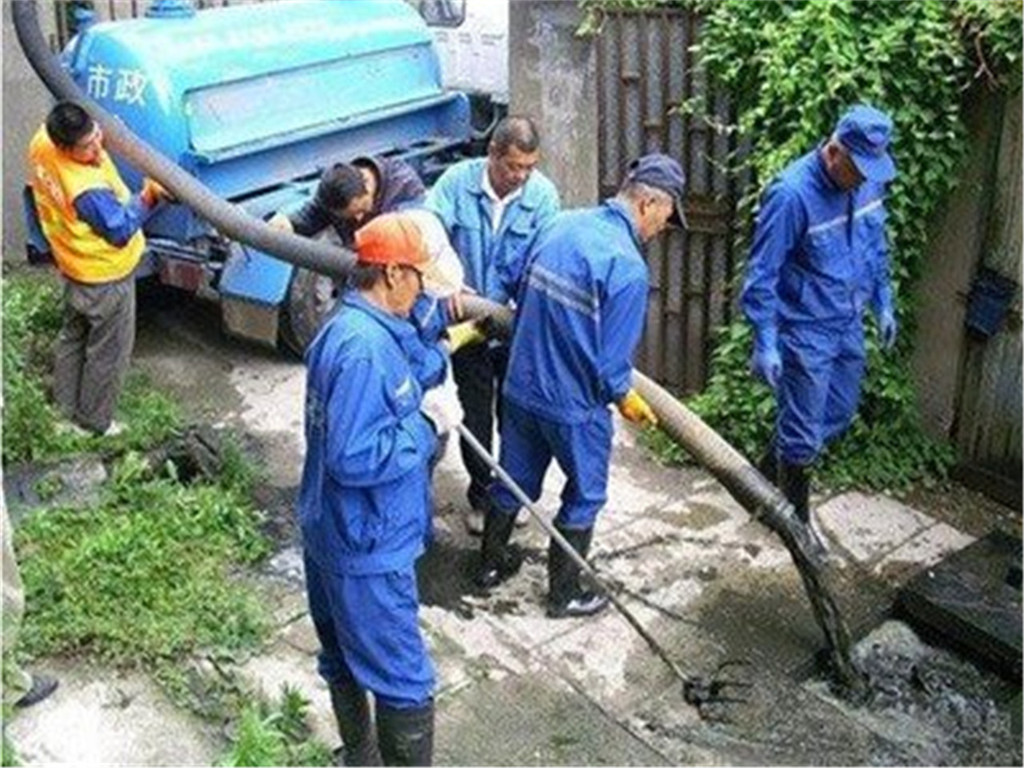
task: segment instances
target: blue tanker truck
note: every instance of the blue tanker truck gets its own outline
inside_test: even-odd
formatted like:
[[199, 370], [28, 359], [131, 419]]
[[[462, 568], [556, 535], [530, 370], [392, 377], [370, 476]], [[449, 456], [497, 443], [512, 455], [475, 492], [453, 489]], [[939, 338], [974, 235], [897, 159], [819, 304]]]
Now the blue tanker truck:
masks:
[[[189, 0], [156, 0], [141, 18], [84, 25], [62, 53], [63, 64], [80, 89], [144, 140], [219, 195], [257, 218], [299, 206], [312, 195], [323, 168], [364, 155], [399, 156], [412, 163], [429, 183], [473, 139], [469, 100], [463, 92], [445, 91], [432, 33], [416, 10], [402, 0], [292, 0], [197, 10]], [[227, 238], [184, 204], [161, 208], [145, 226], [148, 248], [138, 274], [219, 302], [225, 330], [232, 335], [301, 352], [334, 302], [334, 281]], [[34, 206], [26, 199], [30, 258], [50, 250], [34, 219]], [[127, 183], [136, 190], [141, 186], [139, 171], [114, 157]]]

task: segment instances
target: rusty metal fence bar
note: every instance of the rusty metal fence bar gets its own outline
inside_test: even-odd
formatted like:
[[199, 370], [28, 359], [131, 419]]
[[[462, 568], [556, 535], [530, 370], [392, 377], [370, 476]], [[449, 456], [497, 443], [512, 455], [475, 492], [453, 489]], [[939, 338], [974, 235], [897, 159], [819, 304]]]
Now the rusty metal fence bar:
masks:
[[662, 151], [679, 159], [688, 176], [687, 215], [691, 227], [685, 232], [671, 232], [646, 248], [652, 286], [646, 328], [636, 363], [640, 369], [662, 384], [683, 395], [700, 390], [705, 385], [716, 328], [730, 321], [733, 315], [732, 287], [735, 276], [734, 234], [737, 193], [742, 180], [727, 171], [737, 149], [735, 136], [720, 134], [702, 120], [674, 112], [674, 106], [694, 96], [705, 95], [719, 122], [732, 123], [732, 107], [724, 94], [712, 92], [694, 62], [693, 48], [700, 36], [700, 18], [688, 10], [663, 8], [644, 11], [626, 11], [609, 14], [597, 43], [598, 147], [601, 197], [615, 194], [630, 160], [646, 152]]

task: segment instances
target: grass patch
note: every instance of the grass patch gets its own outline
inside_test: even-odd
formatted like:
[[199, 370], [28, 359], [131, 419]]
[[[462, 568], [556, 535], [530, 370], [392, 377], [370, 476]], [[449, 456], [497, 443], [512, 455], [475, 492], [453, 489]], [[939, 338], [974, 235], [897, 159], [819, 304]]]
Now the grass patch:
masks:
[[[102, 453], [111, 473], [96, 503], [87, 507], [57, 506], [27, 514], [14, 536], [27, 602], [16, 655], [23, 661], [45, 655], [88, 657], [103, 663], [145, 669], [175, 703], [215, 722], [236, 721], [239, 737], [226, 765], [328, 765], [332, 759], [327, 747], [310, 739], [306, 719], [308, 703], [295, 692], [285, 691], [278, 703], [257, 702], [241, 690], [230, 664], [258, 648], [271, 628], [259, 589], [244, 578], [245, 570], [268, 555], [272, 544], [263, 532], [266, 517], [251, 506], [250, 493], [258, 473], [235, 438], [220, 440], [216, 479], [183, 483], [173, 462], [154, 467], [146, 456], [161, 456], [169, 440], [184, 433], [181, 410], [142, 374], [130, 372], [118, 404], [118, 420], [126, 424], [124, 433], [110, 438], [74, 436], [59, 429], [61, 418], [48, 399], [54, 343], [61, 324], [61, 285], [52, 274], [21, 272], [3, 278], [4, 462], [38, 462], [78, 453]], [[35, 489], [42, 500], [51, 501], [63, 490], [59, 477], [42, 478]], [[5, 739], [2, 764], [16, 758]]]
[[182, 430], [183, 418], [179, 405], [165, 394], [155, 389], [147, 376], [139, 371], [130, 371], [117, 407], [117, 418], [125, 424], [125, 431], [120, 435], [110, 438], [93, 438], [93, 440], [103, 440], [106, 447], [144, 450], [162, 442]]
[[83, 439], [59, 432], [57, 428], [58, 414], [47, 398], [44, 377], [52, 366], [52, 342], [60, 328], [62, 299], [59, 282], [48, 274], [32, 272], [3, 278], [2, 290], [3, 334], [2, 350], [4, 399], [3, 410], [3, 463], [26, 461], [74, 452], [83, 446]]
[[118, 664], [152, 663], [206, 649], [232, 649], [256, 646], [265, 634], [268, 619], [251, 588], [232, 576], [233, 568], [253, 563], [266, 555], [270, 546], [260, 531], [261, 517], [236, 488], [207, 484], [183, 486], [166, 474], [154, 475], [142, 457], [130, 451], [118, 461], [99, 505], [89, 509], [57, 508], [31, 515], [15, 533], [28, 607], [21, 636], [23, 650], [31, 655], [81, 653]]
[[54, 344], [61, 326], [63, 302], [61, 283], [52, 273], [32, 271], [14, 273], [3, 278], [3, 375], [4, 399], [3, 462], [10, 463], [47, 460], [76, 453], [98, 450], [145, 449], [161, 442], [182, 427], [181, 411], [169, 397], [153, 389], [146, 377], [138, 372], [130, 372], [118, 404], [117, 418], [128, 427], [121, 435], [111, 438], [77, 436], [60, 430], [61, 416], [48, 397], [52, 368]]
[[0, 742], [0, 766], [19, 766], [20, 762], [16, 753], [7, 738], [6, 733], [2, 734], [2, 742]]

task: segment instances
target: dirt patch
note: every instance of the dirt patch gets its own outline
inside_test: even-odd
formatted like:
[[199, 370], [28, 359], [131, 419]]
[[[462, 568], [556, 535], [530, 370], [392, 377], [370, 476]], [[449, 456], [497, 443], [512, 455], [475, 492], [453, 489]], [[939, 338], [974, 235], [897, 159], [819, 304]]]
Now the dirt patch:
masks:
[[904, 503], [978, 539], [994, 529], [998, 529], [1021, 538], [1021, 511], [1008, 508], [979, 493], [954, 482], [949, 482], [930, 488], [918, 487], [899, 499]]
[[[472, 537], [459, 537], [439, 530], [435, 535], [427, 551], [417, 562], [417, 571], [420, 601], [422, 605], [437, 607], [451, 612], [464, 619], [474, 619], [476, 610], [486, 603], [486, 612], [498, 615], [522, 615], [524, 610], [517, 596], [509, 597], [504, 589], [502, 598], [492, 598], [489, 593], [477, 587], [473, 581], [480, 562], [479, 539]], [[545, 554], [535, 549], [520, 548], [524, 564], [536, 564], [545, 560]], [[533, 599], [532, 595], [528, 597], [524, 594], [524, 599]]]
[[475, 615], [473, 606], [464, 598], [479, 595], [479, 591], [473, 583], [473, 577], [479, 562], [479, 553], [477, 549], [472, 549], [446, 535], [436, 535], [430, 547], [417, 563], [417, 571], [420, 601], [423, 605], [434, 606], [451, 611], [461, 618], [470, 619]]
[[254, 485], [251, 496], [253, 505], [264, 512], [266, 516], [262, 527], [263, 533], [271, 539], [275, 552], [299, 542], [301, 537], [296, 510], [299, 488], [294, 486], [285, 488], [264, 482]]

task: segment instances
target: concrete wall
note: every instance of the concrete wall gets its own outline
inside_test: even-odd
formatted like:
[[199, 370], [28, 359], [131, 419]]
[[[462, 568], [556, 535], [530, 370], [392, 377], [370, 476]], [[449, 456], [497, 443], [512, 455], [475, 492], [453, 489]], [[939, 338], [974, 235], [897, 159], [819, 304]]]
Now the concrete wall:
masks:
[[542, 169], [559, 188], [564, 206], [568, 207], [593, 204], [598, 198], [598, 154], [596, 144], [598, 133], [595, 48], [589, 40], [577, 38], [574, 33], [582, 17], [575, 0], [513, 0], [510, 4], [510, 112], [525, 114], [535, 119], [542, 134]]
[[[2, 9], [3, 84], [2, 90], [3, 112], [2, 120], [3, 174], [2, 204], [3, 208], [3, 260], [13, 261], [24, 260], [25, 230], [22, 217], [21, 192], [25, 182], [25, 160], [28, 143], [52, 104], [52, 99], [29, 66], [18, 43], [11, 19], [11, 3], [3, 2]], [[55, 36], [53, 0], [39, 0], [39, 14], [44, 34]]]

